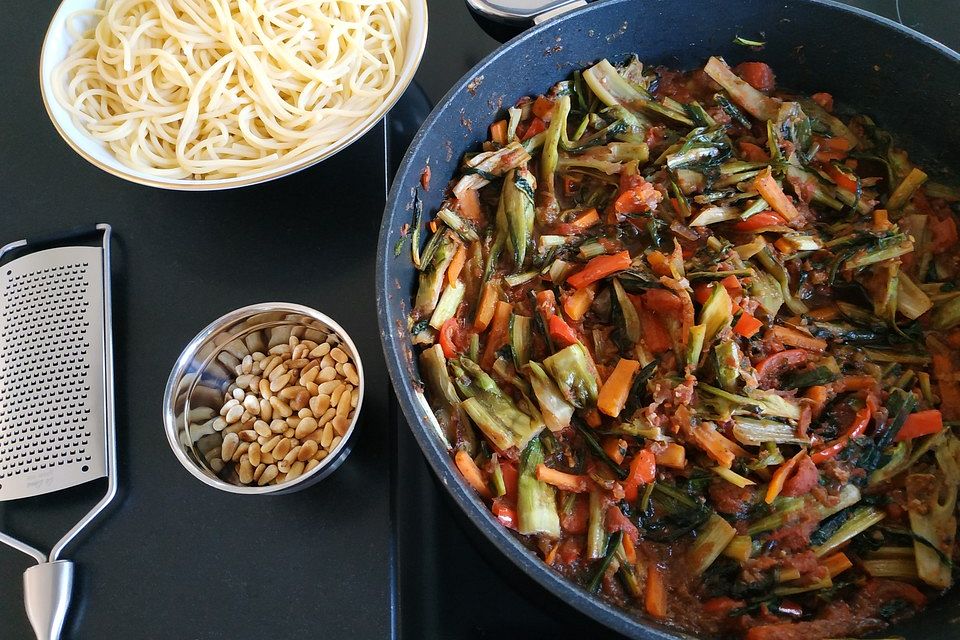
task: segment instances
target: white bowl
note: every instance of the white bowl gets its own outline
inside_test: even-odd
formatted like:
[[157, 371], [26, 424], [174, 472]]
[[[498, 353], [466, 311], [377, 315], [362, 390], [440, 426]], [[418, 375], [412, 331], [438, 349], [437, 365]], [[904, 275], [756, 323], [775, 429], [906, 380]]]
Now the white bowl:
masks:
[[407, 0], [411, 15], [405, 55], [397, 83], [377, 109], [334, 144], [316, 151], [311, 155], [294, 159], [277, 167], [232, 178], [203, 180], [164, 178], [130, 168], [119, 161], [105, 145], [93, 138], [74, 122], [70, 114], [55, 100], [53, 88], [54, 69], [68, 54], [72, 41], [65, 27], [67, 18], [78, 11], [95, 8], [98, 0], [64, 0], [54, 15], [46, 33], [40, 57], [40, 82], [42, 99], [52, 122], [59, 133], [72, 149], [95, 166], [125, 180], [149, 186], [177, 190], [197, 191], [218, 190], [251, 185], [275, 179], [309, 167], [337, 153], [358, 139], [376, 124], [397, 101], [411, 82], [423, 55], [427, 37], [427, 0]]

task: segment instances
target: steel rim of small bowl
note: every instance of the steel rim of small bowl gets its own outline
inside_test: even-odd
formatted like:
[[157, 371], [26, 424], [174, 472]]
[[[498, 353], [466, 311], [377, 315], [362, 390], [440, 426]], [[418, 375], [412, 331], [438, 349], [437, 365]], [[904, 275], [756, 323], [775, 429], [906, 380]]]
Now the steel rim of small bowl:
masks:
[[[288, 166], [281, 166], [261, 175], [208, 180], [160, 179], [134, 174], [133, 170], [118, 162], [117, 166], [107, 164], [89, 154], [63, 127], [51, 107], [52, 96], [48, 96], [46, 85], [49, 79], [44, 72], [44, 61], [47, 55], [47, 45], [54, 27], [65, 10], [66, 0], [63, 0], [53, 15], [45, 33], [41, 49], [38, 75], [42, 102], [49, 119], [59, 135], [75, 153], [100, 170], [132, 183], [158, 188], [179, 191], [217, 191], [250, 186], [275, 180], [309, 168], [339, 153], [361, 138], [379, 123], [405, 92], [413, 80], [422, 60], [428, 37], [429, 17], [427, 0], [408, 0], [422, 6], [423, 18], [422, 35], [414, 45], [414, 54], [408, 66], [404, 66], [396, 83], [376, 110], [359, 123], [337, 142], [297, 161]], [[414, 24], [411, 20], [411, 33]]]
[[[365, 382], [362, 362], [355, 344], [342, 326], [327, 315], [309, 307], [293, 303], [272, 302], [250, 305], [234, 310], [218, 318], [209, 324], [190, 341], [179, 356], [166, 383], [163, 400], [163, 424], [168, 443], [178, 461], [193, 476], [212, 488], [241, 495], [264, 495], [285, 493], [307, 488], [333, 472], [343, 463], [351, 451], [353, 436], [356, 430], [364, 398]], [[359, 379], [357, 404], [347, 430], [336, 450], [321, 461], [315, 468], [291, 481], [273, 485], [257, 486], [235, 485], [204, 472], [186, 454], [178, 438], [178, 431], [182, 426], [178, 420], [174, 406], [181, 383], [191, 363], [196, 361], [196, 356], [211, 338], [223, 330], [256, 314], [275, 312], [299, 314], [321, 322], [350, 349]], [[298, 325], [292, 321], [277, 321], [242, 327], [242, 331], [232, 332], [226, 344], [241, 335], [267, 327], [291, 325]], [[205, 358], [197, 373], [202, 372], [223, 348], [218, 346], [209, 357]], [[187, 393], [188, 398], [195, 385], [194, 380]], [[188, 407], [184, 410], [183, 419], [187, 421]]]

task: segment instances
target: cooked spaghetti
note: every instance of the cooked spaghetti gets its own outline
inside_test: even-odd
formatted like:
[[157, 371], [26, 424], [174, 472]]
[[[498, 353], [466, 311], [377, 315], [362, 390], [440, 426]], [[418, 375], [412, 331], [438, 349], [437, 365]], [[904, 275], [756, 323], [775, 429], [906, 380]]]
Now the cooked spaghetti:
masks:
[[[71, 16], [66, 27], [74, 41], [67, 58], [56, 68], [55, 96], [88, 134], [104, 143], [127, 167], [153, 175], [177, 179], [224, 179], [272, 169], [298, 158], [306, 158], [350, 135], [377, 109], [398, 81], [410, 18], [405, 0], [101, 0], [96, 9]], [[82, 21], [91, 28], [78, 28]]]

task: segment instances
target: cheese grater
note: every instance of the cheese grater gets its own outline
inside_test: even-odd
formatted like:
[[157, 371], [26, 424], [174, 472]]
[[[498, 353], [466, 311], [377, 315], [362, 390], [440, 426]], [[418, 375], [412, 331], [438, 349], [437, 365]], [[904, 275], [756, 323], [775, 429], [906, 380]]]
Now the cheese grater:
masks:
[[117, 483], [113, 391], [110, 268], [110, 226], [104, 224], [63, 235], [12, 243], [0, 249], [0, 502], [38, 496], [107, 477], [107, 492], [95, 506], [53, 546], [49, 555], [1, 531], [0, 541], [33, 557], [38, 562], [24, 573], [24, 596], [27, 615], [39, 640], [59, 639], [65, 621], [73, 584], [73, 562], [59, 559], [66, 546], [107, 507], [117, 493]]

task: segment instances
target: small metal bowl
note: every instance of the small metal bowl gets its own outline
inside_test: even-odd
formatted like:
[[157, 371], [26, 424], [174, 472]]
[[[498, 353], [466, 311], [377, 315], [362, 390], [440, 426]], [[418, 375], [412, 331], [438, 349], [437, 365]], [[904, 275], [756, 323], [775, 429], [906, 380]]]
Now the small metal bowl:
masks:
[[[325, 315], [308, 307], [286, 303], [262, 303], [241, 308], [227, 314], [208, 325], [187, 346], [179, 357], [166, 385], [163, 403], [164, 427], [171, 448], [179, 461], [192, 475], [211, 487], [238, 494], [282, 494], [300, 490], [319, 482], [342, 464], [350, 452], [357, 419], [361, 410], [365, 385], [362, 365], [357, 348], [341, 326]], [[219, 451], [224, 439], [215, 426], [226, 392], [237, 376], [235, 368], [245, 355], [289, 341], [291, 335], [321, 343], [332, 336], [352, 359], [359, 379], [357, 404], [339, 446], [311, 470], [288, 482], [258, 486], [240, 485], [232, 464], [216, 470], [211, 465], [214, 450]]]

